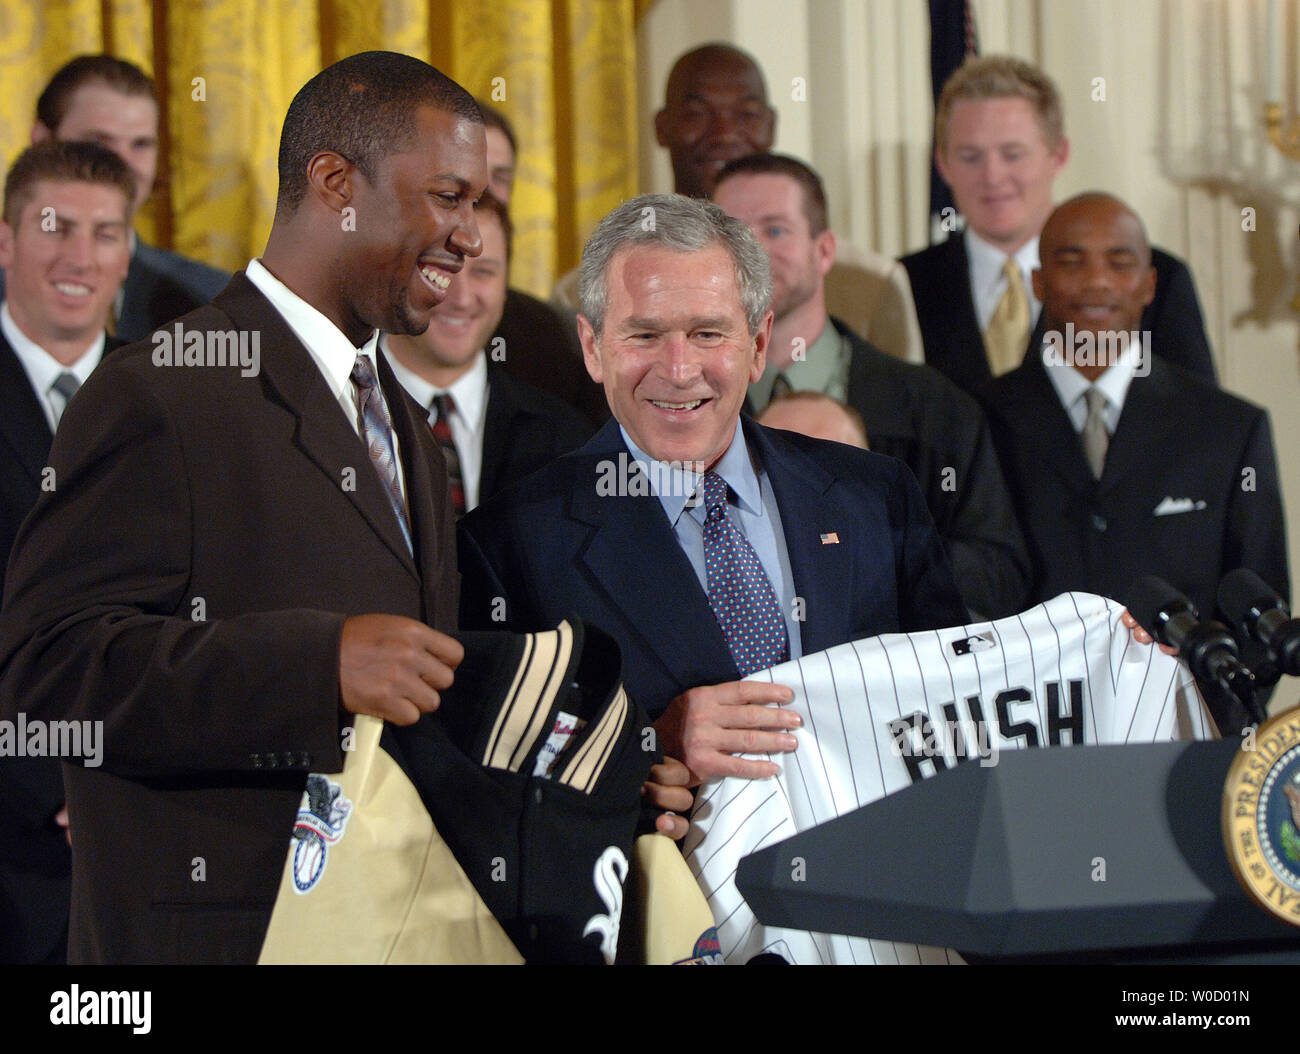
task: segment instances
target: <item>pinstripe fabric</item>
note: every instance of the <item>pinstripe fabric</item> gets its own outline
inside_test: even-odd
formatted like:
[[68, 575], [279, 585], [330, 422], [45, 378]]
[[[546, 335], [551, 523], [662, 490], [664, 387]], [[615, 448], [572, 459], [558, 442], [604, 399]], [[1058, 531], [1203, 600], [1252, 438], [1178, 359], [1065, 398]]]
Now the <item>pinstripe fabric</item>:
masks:
[[[796, 695], [789, 705], [804, 717], [797, 752], [768, 757], [782, 769], [773, 781], [725, 779], [701, 787], [684, 850], [717, 920], [722, 953], [728, 962], [741, 962], [769, 949], [799, 963], [905, 963], [958, 961], [954, 952], [908, 944], [760, 927], [734, 886], [734, 872], [741, 857], [903, 788], [975, 754], [981, 721], [999, 751], [1058, 742], [1131, 743], [1210, 737], [1216, 734], [1188, 669], [1156, 648], [1136, 645], [1120, 622], [1122, 606], [1090, 594], [1066, 593], [1021, 614], [994, 622], [941, 630], [883, 636], [842, 645], [763, 672], [752, 679], [789, 685]], [[934, 756], [925, 756], [923, 731], [943, 728]]]

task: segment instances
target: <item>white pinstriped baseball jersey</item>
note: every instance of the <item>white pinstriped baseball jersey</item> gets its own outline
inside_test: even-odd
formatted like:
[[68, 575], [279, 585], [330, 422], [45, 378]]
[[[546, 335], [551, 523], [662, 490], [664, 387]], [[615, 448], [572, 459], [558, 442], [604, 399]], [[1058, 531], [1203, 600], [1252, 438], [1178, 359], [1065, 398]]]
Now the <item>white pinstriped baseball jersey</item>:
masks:
[[1045, 745], [1143, 743], [1215, 736], [1216, 732], [1187, 667], [1153, 647], [1136, 644], [1120, 621], [1122, 606], [1089, 593], [1068, 593], [1007, 619], [941, 630], [882, 636], [843, 645], [753, 674], [749, 679], [785, 684], [795, 692], [789, 707], [804, 717], [794, 754], [763, 755], [782, 769], [773, 780], [720, 779], [701, 786], [684, 851], [717, 920], [722, 953], [728, 962], [744, 962], [763, 951], [773, 951], [796, 963], [877, 963], [960, 962], [955, 952], [910, 944], [761, 927], [735, 888], [734, 875], [740, 858], [928, 777], [969, 757], [988, 764], [1002, 750]]

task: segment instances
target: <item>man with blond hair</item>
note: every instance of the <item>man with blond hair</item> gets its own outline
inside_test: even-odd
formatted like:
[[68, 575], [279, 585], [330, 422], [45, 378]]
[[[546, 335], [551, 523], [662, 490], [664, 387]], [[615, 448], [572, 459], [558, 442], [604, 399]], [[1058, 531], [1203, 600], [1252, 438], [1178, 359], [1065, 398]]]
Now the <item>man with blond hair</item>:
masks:
[[[901, 259], [909, 275], [927, 362], [963, 388], [974, 392], [989, 380], [1020, 365], [1033, 334], [1037, 345], [1041, 306], [1033, 293], [1030, 276], [1038, 266], [1038, 235], [1053, 207], [1053, 182], [1070, 157], [1059, 92], [1048, 75], [1028, 63], [1004, 55], [969, 59], [946, 83], [935, 111], [936, 163], [966, 222], [966, 231]], [[1213, 362], [1191, 274], [1180, 260], [1153, 247], [1151, 259], [1158, 276], [1156, 297], [1142, 314], [1141, 329], [1150, 332], [1154, 353], [1214, 382]]]

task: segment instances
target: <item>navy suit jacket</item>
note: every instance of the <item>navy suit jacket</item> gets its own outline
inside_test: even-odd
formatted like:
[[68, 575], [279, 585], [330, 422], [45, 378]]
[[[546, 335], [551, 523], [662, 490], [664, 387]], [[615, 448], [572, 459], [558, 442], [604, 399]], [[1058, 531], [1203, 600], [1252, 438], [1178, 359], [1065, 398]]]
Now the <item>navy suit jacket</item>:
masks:
[[872, 451], [904, 460], [917, 478], [952, 561], [955, 577], [968, 607], [981, 618], [999, 618], [1021, 611], [1029, 578], [1028, 557], [984, 417], [976, 401], [929, 367], [902, 362], [868, 344], [835, 318], [831, 321], [852, 347], [847, 382], [847, 402], [863, 416]]
[[[472, 512], [459, 523], [463, 628], [550, 628], [567, 615], [578, 615], [611, 632], [623, 650], [623, 680], [631, 696], [654, 718], [676, 697], [690, 688], [736, 680], [739, 675], [725, 639], [691, 565], [678, 544], [658, 498], [638, 487], [613, 496], [599, 482], [633, 476], [636, 466], [613, 419], [591, 441]], [[746, 441], [768, 476], [778, 503], [796, 594], [805, 601], [801, 633], [803, 654], [877, 634], [961, 624], [967, 619], [944, 549], [914, 478], [902, 462], [842, 445], [766, 429], [744, 418]]]
[[225, 288], [231, 277], [229, 273], [170, 251], [151, 246], [138, 239], [124, 284], [122, 306], [115, 334], [125, 344], [145, 339], [156, 329], [206, 304]]
[[484, 431], [479, 489], [480, 504], [510, 484], [519, 480], [580, 445], [591, 436], [594, 426], [578, 409], [558, 398], [518, 379], [494, 363], [488, 362], [488, 398]]
[[[968, 392], [976, 393], [992, 378], [970, 287], [968, 259], [963, 235], [953, 234], [947, 240], [901, 258], [909, 277], [922, 336], [926, 362]], [[1155, 297], [1143, 312], [1141, 327], [1151, 333], [1153, 353], [1211, 382], [1217, 381], [1212, 356], [1192, 277], [1184, 262], [1153, 246], [1152, 263], [1157, 272]], [[1041, 347], [1041, 312], [1038, 330], [1031, 337], [1028, 347]]]

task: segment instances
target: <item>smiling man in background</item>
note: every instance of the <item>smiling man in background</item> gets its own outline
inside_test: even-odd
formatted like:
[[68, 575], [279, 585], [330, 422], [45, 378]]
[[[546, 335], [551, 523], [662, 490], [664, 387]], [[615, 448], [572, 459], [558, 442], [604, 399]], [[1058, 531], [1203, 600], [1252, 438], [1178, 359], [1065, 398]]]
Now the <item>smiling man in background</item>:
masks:
[[504, 204], [488, 191], [475, 210], [484, 251], [452, 279], [446, 298], [432, 313], [429, 327], [422, 335], [387, 334], [381, 342], [398, 379], [417, 402], [429, 409], [431, 426], [447, 463], [453, 505], [458, 516], [585, 441], [594, 429], [584, 416], [570, 405], [517, 379], [489, 357], [485, 349], [505, 310], [511, 238], [510, 218]]
[[[32, 143], [48, 140], [96, 142], [118, 154], [134, 173], [136, 184], [133, 214], [141, 208], [153, 192], [157, 168], [159, 113], [152, 80], [134, 64], [108, 55], [80, 55], [56, 72], [38, 98], [31, 136]], [[210, 301], [227, 283], [230, 274], [181, 255], [149, 245], [132, 233], [130, 270], [113, 309], [114, 334], [125, 343], [142, 339], [157, 327]]]
[[[111, 305], [126, 274], [129, 256], [128, 237], [135, 186], [131, 172], [116, 154], [90, 143], [41, 143], [26, 150], [11, 167], [5, 184], [4, 221], [0, 226], [0, 263], [8, 282], [0, 312], [0, 576], [0, 596], [4, 585], [4, 566], [21, 523], [51, 481], [47, 467], [51, 441], [70, 398], [98, 365], [108, 343], [105, 331]], [[0, 757], [0, 799], [8, 805], [0, 845], [0, 963], [60, 963], [66, 961], [71, 866], [61, 765], [52, 757], [4, 757]]]

